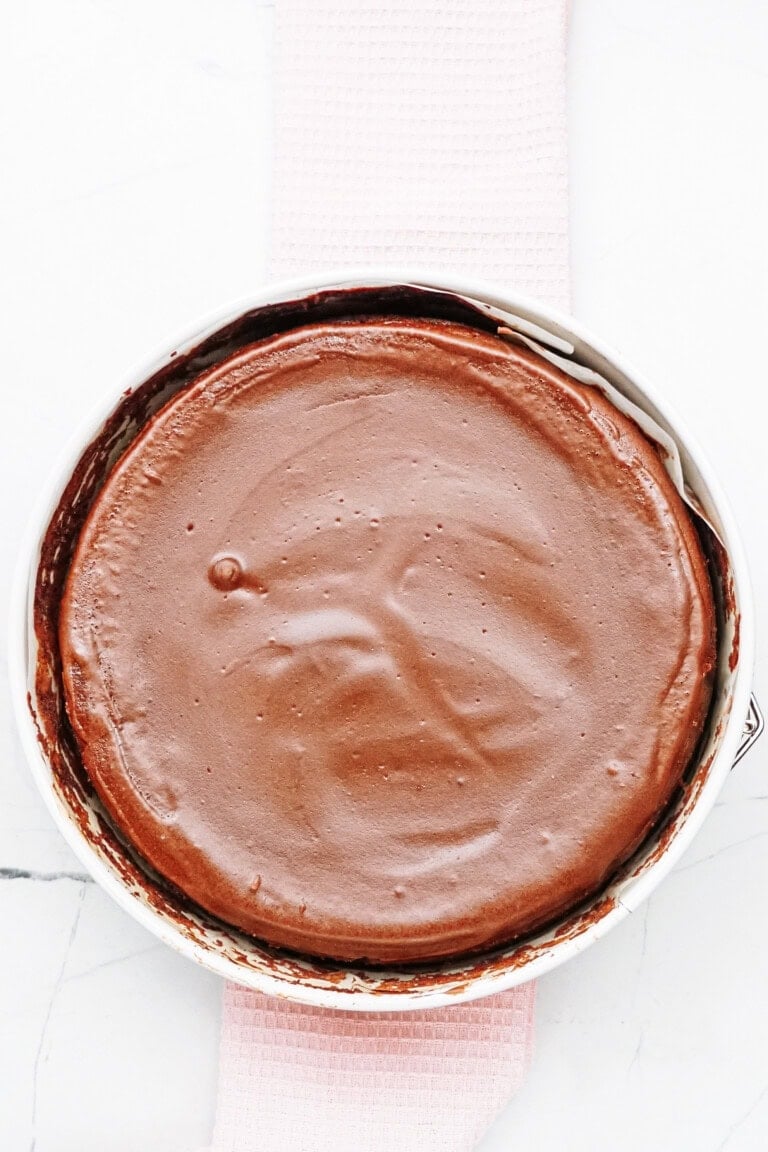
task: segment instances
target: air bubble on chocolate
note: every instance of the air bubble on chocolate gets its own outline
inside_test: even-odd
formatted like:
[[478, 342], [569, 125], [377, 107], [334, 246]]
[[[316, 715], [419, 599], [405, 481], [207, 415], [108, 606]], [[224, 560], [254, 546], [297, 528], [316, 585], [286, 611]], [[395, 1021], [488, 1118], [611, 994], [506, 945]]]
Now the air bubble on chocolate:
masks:
[[215, 588], [222, 591], [230, 591], [239, 587], [243, 580], [244, 573], [242, 565], [236, 557], [228, 555], [219, 555], [212, 560], [208, 570], [208, 579]]
[[227, 554], [221, 554], [214, 557], [208, 569], [208, 579], [212, 586], [218, 590], [227, 593], [234, 591], [241, 588], [257, 593], [263, 597], [267, 596], [268, 592], [267, 586], [257, 574], [248, 571], [244, 564], [238, 557]]

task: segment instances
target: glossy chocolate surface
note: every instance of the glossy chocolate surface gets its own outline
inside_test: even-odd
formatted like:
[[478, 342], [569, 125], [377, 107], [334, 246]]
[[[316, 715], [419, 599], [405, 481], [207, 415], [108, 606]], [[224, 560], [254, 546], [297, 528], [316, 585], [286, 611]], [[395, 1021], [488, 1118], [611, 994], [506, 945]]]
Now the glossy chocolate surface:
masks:
[[708, 708], [714, 652], [714, 618], [707, 570], [693, 526], [652, 445], [606, 399], [502, 338], [451, 322], [392, 318], [317, 324], [258, 342], [203, 374], [154, 416], [107, 480], [83, 527], [64, 595], [60, 632], [68, 710], [86, 768], [117, 824], [153, 866], [204, 908], [272, 943], [339, 959], [408, 962], [467, 952], [513, 938], [556, 916], [599, 887], [653, 826], [692, 754]]

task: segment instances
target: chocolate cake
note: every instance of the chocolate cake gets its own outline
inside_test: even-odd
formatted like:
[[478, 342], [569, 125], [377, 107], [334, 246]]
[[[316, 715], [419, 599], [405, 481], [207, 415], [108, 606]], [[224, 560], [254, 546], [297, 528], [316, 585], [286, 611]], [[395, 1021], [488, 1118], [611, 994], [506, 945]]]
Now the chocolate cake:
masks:
[[385, 317], [307, 325], [244, 347], [185, 386], [143, 429], [112, 470], [87, 515], [69, 573], [59, 624], [67, 708], [87, 772], [117, 827], [151, 866], [199, 906], [270, 944], [339, 960], [405, 964], [481, 950], [548, 923], [602, 886], [657, 822], [693, 754], [707, 715], [715, 656], [715, 616], [707, 566], [694, 525], [653, 444], [596, 389], [577, 383], [530, 350], [458, 322]]

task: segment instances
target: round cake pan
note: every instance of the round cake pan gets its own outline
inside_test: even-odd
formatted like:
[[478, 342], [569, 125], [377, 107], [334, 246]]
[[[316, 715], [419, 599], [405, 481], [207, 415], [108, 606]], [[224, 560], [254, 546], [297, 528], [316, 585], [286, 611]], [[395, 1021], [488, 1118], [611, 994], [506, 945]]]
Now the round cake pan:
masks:
[[[20, 563], [11, 610], [11, 686], [20, 733], [33, 777], [62, 834], [93, 877], [133, 917], [171, 947], [223, 977], [264, 992], [320, 1006], [367, 1011], [415, 1009], [456, 1003], [492, 994], [535, 978], [583, 951], [632, 912], [674, 866], [705, 819], [739, 751], [749, 719], [753, 650], [753, 610], [744, 555], [730, 510], [708, 464], [681, 421], [657, 390], [610, 348], [567, 315], [488, 283], [430, 275], [414, 269], [358, 269], [277, 284], [201, 320], [111, 387], [102, 408], [75, 439], [50, 480], [32, 520]], [[541, 933], [486, 954], [406, 971], [386, 971], [326, 962], [273, 950], [191, 906], [139, 861], [111, 824], [79, 765], [64, 716], [55, 635], [62, 575], [68, 562], [67, 547], [101, 480], [141, 424], [187, 378], [229, 351], [234, 341], [264, 330], [288, 309], [298, 323], [315, 315], [319, 300], [343, 309], [352, 289], [356, 299], [417, 291], [442, 301], [469, 300], [481, 309], [496, 308], [516, 315], [533, 336], [544, 331], [565, 356], [603, 376], [674, 438], [679, 448], [687, 491], [717, 534], [710, 547], [718, 605], [718, 667], [712, 710], [704, 739], [678, 791], [651, 836], [597, 896]]]

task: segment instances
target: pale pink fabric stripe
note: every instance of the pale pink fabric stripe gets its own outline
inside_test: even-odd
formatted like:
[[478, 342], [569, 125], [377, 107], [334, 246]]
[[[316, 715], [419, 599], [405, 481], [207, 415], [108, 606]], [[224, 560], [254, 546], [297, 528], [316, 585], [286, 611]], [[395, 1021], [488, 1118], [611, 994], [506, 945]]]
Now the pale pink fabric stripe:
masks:
[[365, 1015], [312, 1009], [258, 995], [230, 984], [225, 991], [222, 1030], [219, 1104], [214, 1145], [216, 1152], [447, 1152], [472, 1149], [525, 1076], [532, 1039], [533, 1015], [533, 986], [473, 1004], [413, 1013]]
[[353, 263], [417, 262], [434, 270], [486, 277], [563, 306], [569, 298], [565, 62], [567, 0], [277, 0], [274, 181], [271, 272], [282, 276]]
[[[415, 264], [435, 271], [487, 278], [567, 308], [569, 296], [565, 68], [566, 0], [277, 0], [275, 47], [275, 139], [271, 276], [285, 276], [353, 264]], [[301, 1007], [227, 984], [224, 992], [219, 1093], [213, 1148], [222, 1152], [469, 1152], [524, 1078], [532, 1049], [534, 986], [530, 984], [481, 1002], [429, 1011], [368, 1015]]]

